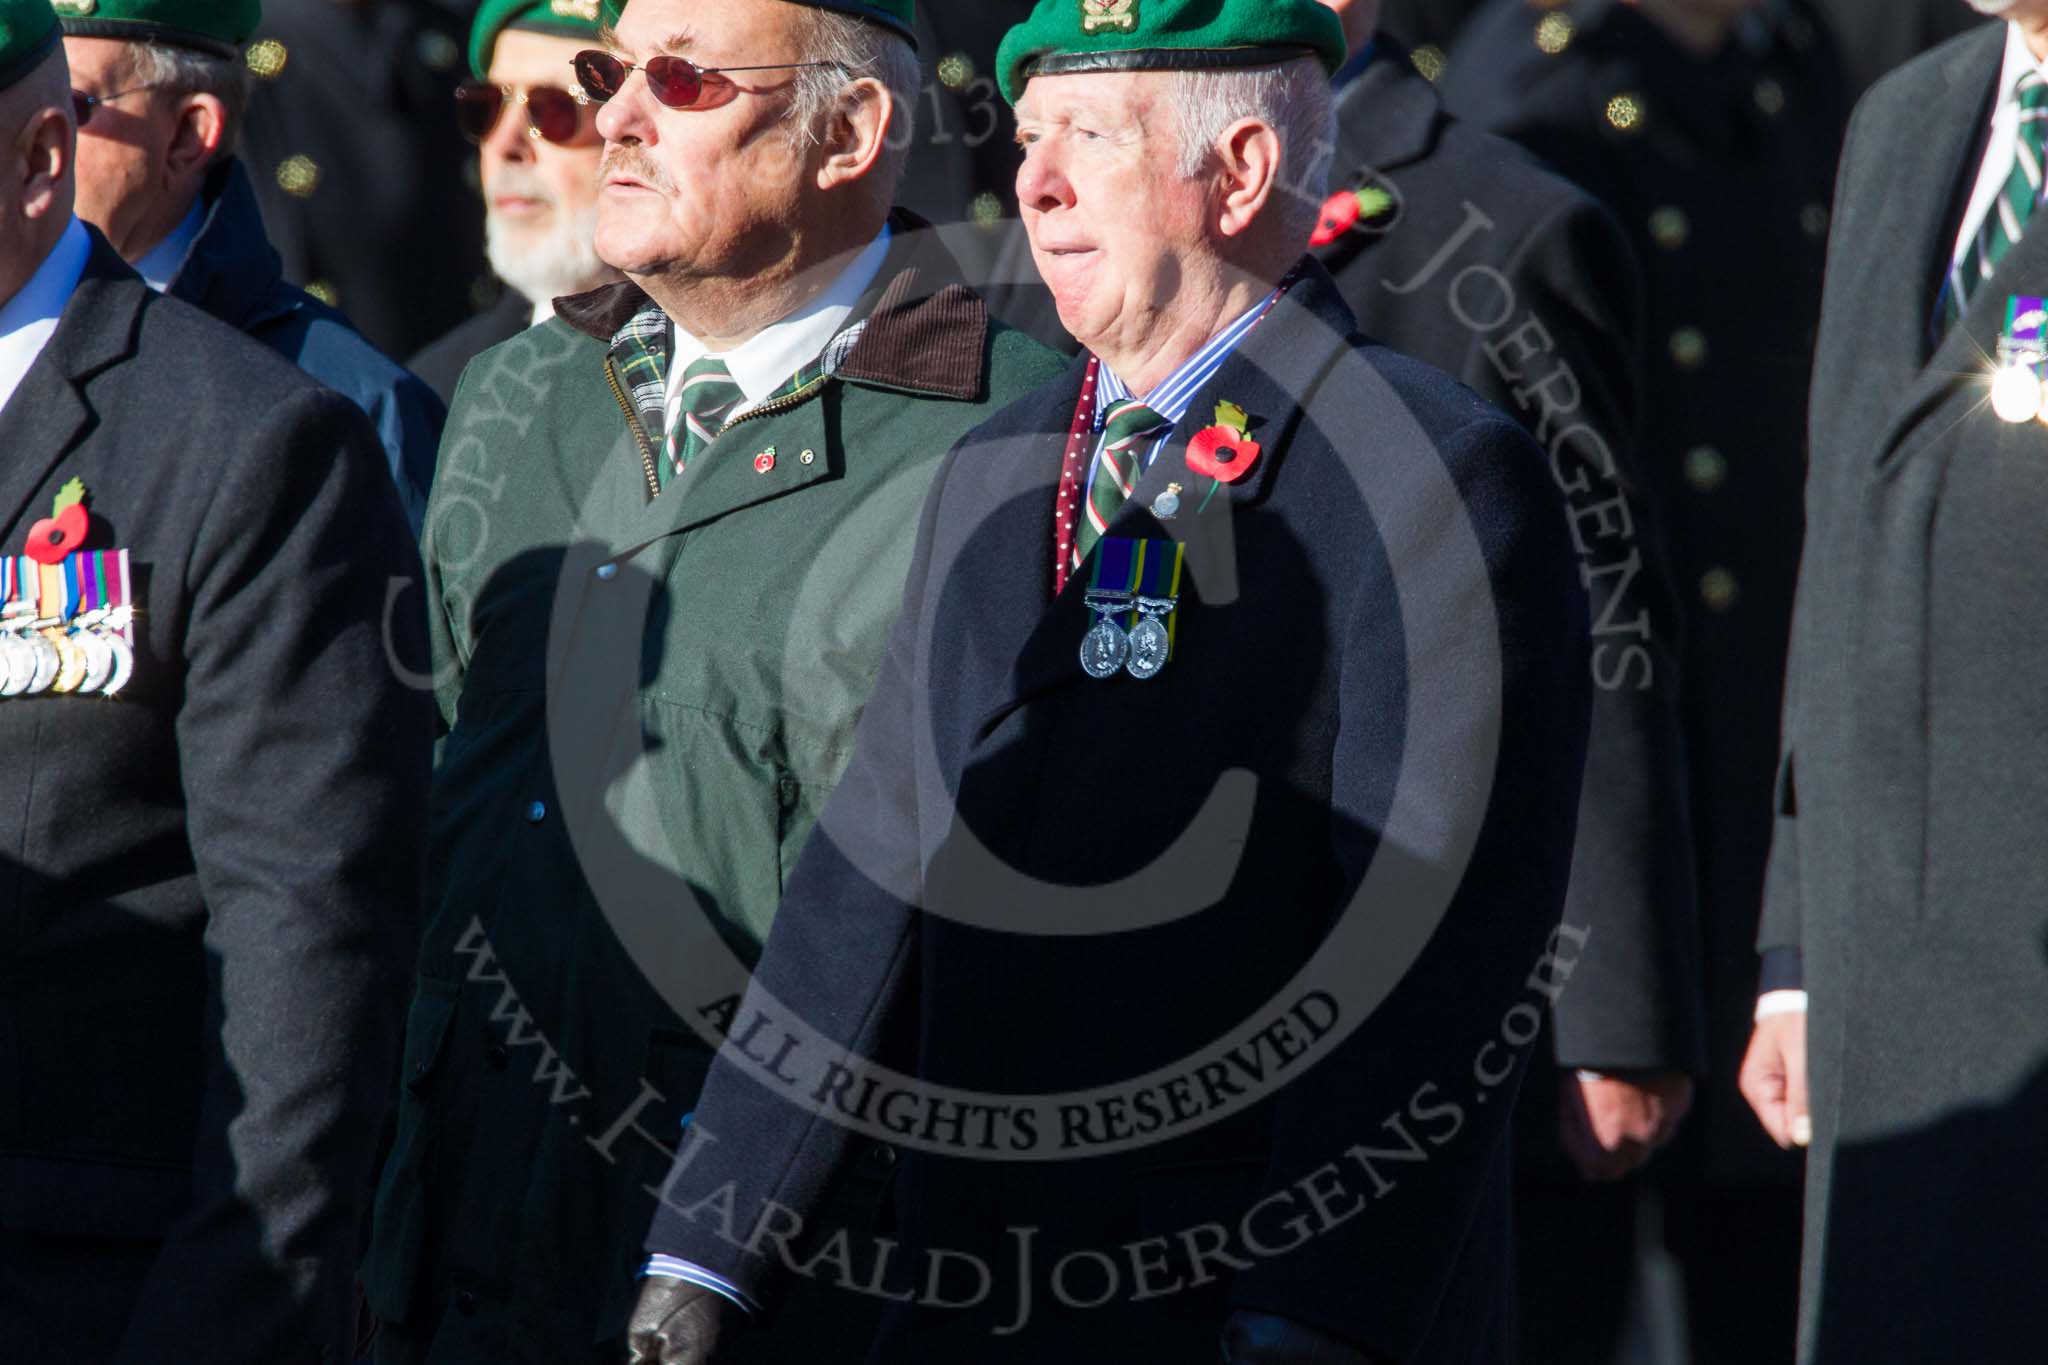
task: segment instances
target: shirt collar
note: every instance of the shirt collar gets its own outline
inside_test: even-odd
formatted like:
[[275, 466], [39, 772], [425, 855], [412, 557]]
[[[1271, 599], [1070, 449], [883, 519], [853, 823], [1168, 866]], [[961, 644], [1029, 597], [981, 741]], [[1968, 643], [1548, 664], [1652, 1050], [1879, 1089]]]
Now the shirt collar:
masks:
[[2004, 59], [1999, 81], [1996, 107], [2001, 109], [2013, 102], [2017, 83], [2028, 70], [2038, 72], [2048, 79], [2048, 70], [2034, 56], [2019, 25], [2015, 22], [2009, 22]]
[[[1168, 422], [1177, 424], [1190, 406], [1196, 393], [1208, 382], [1277, 297], [1277, 288], [1239, 316], [1144, 397], [1144, 403]], [[1127, 385], [1107, 365], [1103, 365], [1096, 390], [1095, 423], [1100, 426], [1109, 407], [1133, 397]]]
[[58, 319], [83, 274], [91, 250], [90, 237], [82, 222], [74, 216], [55, 245], [29, 280], [9, 299], [0, 305], [0, 340], [35, 322]]
[[82, 223], [73, 217], [55, 246], [30, 278], [11, 298], [0, 304], [0, 407], [5, 405], [57, 327], [62, 314], [83, 275], [91, 253], [91, 238]]
[[[892, 230], [885, 224], [879, 235], [850, 262], [830, 284], [795, 313], [767, 327], [745, 343], [716, 358], [723, 360], [748, 405], [760, 404], [776, 393], [799, 369], [817, 359], [844, 327], [880, 270], [889, 251]], [[692, 362], [712, 354], [705, 345], [677, 326], [674, 330], [674, 350], [667, 370], [673, 383]]]
[[184, 218], [154, 247], [134, 265], [151, 289], [167, 293], [183, 268], [204, 222], [203, 197], [196, 197]]
[[1370, 66], [1376, 55], [1379, 40], [1375, 37], [1347, 59], [1331, 79], [1332, 92], [1340, 92], [1358, 78]]

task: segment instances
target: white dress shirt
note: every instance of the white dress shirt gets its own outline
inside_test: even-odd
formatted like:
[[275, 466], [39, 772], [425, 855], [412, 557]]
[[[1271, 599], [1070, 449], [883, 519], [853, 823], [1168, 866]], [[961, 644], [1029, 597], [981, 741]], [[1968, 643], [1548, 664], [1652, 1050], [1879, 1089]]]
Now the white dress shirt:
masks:
[[0, 410], [4, 410], [53, 333], [83, 273], [91, 251], [90, 239], [83, 225], [74, 217], [38, 269], [13, 297], [0, 304]]
[[199, 235], [206, 216], [202, 200], [196, 197], [194, 202], [179, 224], [134, 265], [149, 286], [159, 292], [167, 292], [182, 270]]
[[2009, 23], [2006, 48], [1998, 85], [1988, 145], [1950, 260], [1959, 265], [1973, 244], [2012, 174], [2019, 148], [2019, 104], [2015, 93], [2021, 77], [2032, 69], [2048, 80], [2048, 69], [2035, 58], [2018, 25]]
[[745, 397], [725, 418], [729, 421], [768, 400], [804, 366], [818, 359], [846, 324], [860, 300], [878, 274], [887, 254], [892, 233], [886, 224], [879, 235], [851, 261], [829, 285], [792, 315], [772, 324], [732, 351], [714, 355], [701, 341], [673, 325], [673, 348], [666, 378], [668, 411], [677, 411], [678, 395], [687, 366], [707, 356], [722, 360]]

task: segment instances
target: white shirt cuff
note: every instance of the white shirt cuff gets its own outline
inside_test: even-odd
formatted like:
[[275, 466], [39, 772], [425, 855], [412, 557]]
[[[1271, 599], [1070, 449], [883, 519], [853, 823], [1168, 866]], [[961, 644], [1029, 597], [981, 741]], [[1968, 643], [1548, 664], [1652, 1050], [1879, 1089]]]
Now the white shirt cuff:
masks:
[[1802, 989], [1783, 989], [1765, 992], [1758, 998], [1753, 1019], [1759, 1023], [1774, 1016], [1797, 1013], [1804, 1014], [1808, 1009], [1808, 993]]
[[652, 1254], [642, 1268], [642, 1278], [656, 1276], [679, 1280], [713, 1291], [750, 1314], [757, 1312], [757, 1307], [741, 1289], [723, 1277], [692, 1263], [668, 1255]]

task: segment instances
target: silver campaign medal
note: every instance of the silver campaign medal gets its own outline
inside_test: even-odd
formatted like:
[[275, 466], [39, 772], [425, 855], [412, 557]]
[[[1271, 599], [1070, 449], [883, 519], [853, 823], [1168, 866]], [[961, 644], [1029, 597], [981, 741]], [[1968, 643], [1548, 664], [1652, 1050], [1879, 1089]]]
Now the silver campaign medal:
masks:
[[35, 652], [20, 635], [9, 632], [0, 634], [0, 696], [17, 696], [26, 691], [35, 674], [37, 663]]
[[102, 695], [111, 698], [118, 694], [127, 684], [134, 672], [134, 657], [132, 648], [121, 635], [108, 635], [105, 640], [113, 655], [112, 675], [101, 688]]
[[1174, 610], [1177, 600], [1140, 597], [1137, 606], [1142, 617], [1129, 633], [1128, 642], [1129, 656], [1124, 668], [1134, 679], [1147, 680], [1158, 675], [1167, 663], [1171, 649], [1171, 634], [1162, 618]]
[[27, 689], [28, 694], [40, 694], [47, 691], [56, 680], [64, 661], [55, 646], [42, 633], [33, 633], [23, 638], [35, 655], [34, 673]]
[[1130, 638], [1113, 617], [1130, 610], [1131, 600], [1127, 594], [1089, 593], [1086, 599], [1087, 608], [1097, 613], [1097, 621], [1084, 637], [1080, 649], [1080, 665], [1092, 679], [1105, 680], [1115, 675], [1124, 665], [1130, 653]]
[[73, 638], [86, 658], [86, 672], [78, 690], [83, 693], [97, 693], [113, 675], [115, 653], [110, 645], [91, 628], [76, 631]]

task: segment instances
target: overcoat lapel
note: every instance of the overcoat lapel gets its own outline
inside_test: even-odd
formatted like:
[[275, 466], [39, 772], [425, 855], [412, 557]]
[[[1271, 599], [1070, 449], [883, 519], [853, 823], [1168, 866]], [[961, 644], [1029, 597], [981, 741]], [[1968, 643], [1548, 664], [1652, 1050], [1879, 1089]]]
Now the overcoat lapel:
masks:
[[[54, 333], [0, 416], [0, 526], [13, 525], [32, 511], [31, 500], [53, 470], [96, 425], [96, 414], [82, 391], [85, 380], [130, 353], [144, 295], [141, 291], [121, 291], [114, 286], [133, 274], [94, 230], [91, 256]], [[19, 546], [5, 549], [19, 554]]]
[[[1928, 356], [1872, 447], [1874, 462], [1888, 467], [1919, 419], [1957, 383], [1987, 378], [2012, 281], [2037, 276], [2048, 262], [2048, 230], [2025, 234], [1988, 281], [1975, 291], [1966, 313], [1929, 354], [1927, 345], [1960, 218], [1974, 184], [1989, 123], [2004, 42], [2002, 29], [1988, 30], [1986, 41], [1965, 45], [1944, 66], [1947, 95], [1926, 121], [1926, 136], [1898, 149], [1909, 161], [1899, 168], [1894, 210], [1902, 219], [1895, 232], [1869, 232], [1855, 249], [1861, 264], [1847, 278], [1880, 280], [1899, 269], [1900, 260], [1919, 263], [1923, 288], [1908, 290], [1872, 288], [1871, 298], [1890, 297], [1865, 343], [1878, 354]], [[1899, 249], [1899, 255], [1875, 260], [1864, 253]]]

